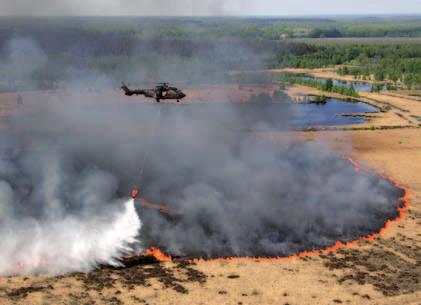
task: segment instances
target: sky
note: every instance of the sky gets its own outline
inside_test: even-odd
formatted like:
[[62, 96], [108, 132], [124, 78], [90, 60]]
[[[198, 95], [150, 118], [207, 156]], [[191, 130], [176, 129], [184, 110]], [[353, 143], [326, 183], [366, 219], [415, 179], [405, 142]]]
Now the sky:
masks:
[[291, 15], [297, 16], [318, 15], [352, 15], [361, 14], [366, 15], [389, 14], [421, 14], [421, 0], [224, 0], [107, 0], [0, 0], [0, 15], [12, 16], [17, 15], [37, 16], [50, 15], [97, 15], [101, 16], [130, 15], [193, 16], [209, 15], [213, 16], [230, 15], [286, 16]]

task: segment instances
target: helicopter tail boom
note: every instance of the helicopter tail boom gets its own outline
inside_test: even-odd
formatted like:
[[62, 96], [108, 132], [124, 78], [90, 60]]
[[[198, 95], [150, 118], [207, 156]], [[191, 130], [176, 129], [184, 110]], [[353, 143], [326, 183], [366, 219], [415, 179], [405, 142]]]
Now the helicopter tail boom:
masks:
[[143, 90], [132, 90], [127, 87], [128, 86], [123, 83], [123, 86], [122, 84], [121, 88], [124, 92], [126, 96], [139, 95], [145, 95], [145, 91]]

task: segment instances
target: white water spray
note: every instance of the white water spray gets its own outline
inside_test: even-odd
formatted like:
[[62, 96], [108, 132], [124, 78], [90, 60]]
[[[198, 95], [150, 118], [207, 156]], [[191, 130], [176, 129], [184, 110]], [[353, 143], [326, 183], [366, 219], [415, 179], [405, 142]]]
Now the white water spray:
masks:
[[110, 217], [93, 217], [85, 222], [77, 218], [70, 216], [55, 222], [50, 222], [46, 224], [34, 221], [29, 222], [15, 223], [3, 240], [0, 252], [0, 275], [43, 273], [57, 273], [77, 271], [85, 272], [91, 270], [100, 264], [119, 265], [118, 258], [130, 252], [141, 227], [141, 222], [134, 206], [134, 200], [130, 199], [123, 205], [121, 210]]

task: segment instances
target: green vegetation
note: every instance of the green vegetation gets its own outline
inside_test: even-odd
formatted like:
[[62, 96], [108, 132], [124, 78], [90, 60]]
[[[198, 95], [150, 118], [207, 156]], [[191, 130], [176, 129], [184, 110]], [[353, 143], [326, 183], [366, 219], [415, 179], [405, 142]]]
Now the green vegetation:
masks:
[[[380, 83], [389, 82], [389, 90], [404, 86], [408, 88], [419, 88], [421, 84], [421, 17], [386, 17], [296, 18], [199, 18], [105, 17], [70, 17], [22, 18], [0, 17], [0, 66], [7, 57], [8, 43], [12, 38], [29, 38], [37, 43], [48, 58], [48, 63], [36, 69], [30, 77], [36, 83], [47, 85], [68, 79], [75, 70], [96, 71], [106, 75], [116, 81], [144, 80], [193, 81], [232, 80], [225, 77], [229, 70], [256, 70], [281, 67], [314, 68], [343, 65], [337, 72], [342, 75], [350, 75], [359, 80], [374, 80]], [[342, 39], [344, 37], [381, 37], [381, 41], [360, 38]], [[333, 87], [326, 90], [338, 91], [346, 89]], [[347, 95], [353, 95], [352, 89], [348, 89]], [[13, 75], [4, 69], [6, 75]]]
[[311, 68], [316, 68], [339, 65], [346, 65], [338, 69], [338, 75], [350, 75], [357, 79], [363, 80], [388, 81], [402, 84], [410, 89], [415, 88], [420, 88], [421, 84], [421, 43], [361, 44], [362, 43], [348, 44], [350, 43], [342, 44], [338, 42], [324, 45], [315, 44], [308, 42], [302, 42], [301, 45], [291, 45], [289, 54], [279, 54], [277, 60], [277, 65], [282, 67]]
[[332, 79], [328, 79], [325, 81], [321, 81], [314, 79], [303, 79], [294, 77], [290, 77], [286, 80], [292, 84], [298, 84], [315, 88], [320, 89], [318, 90], [335, 93], [351, 97], [359, 97], [358, 93], [352, 85], [350, 86], [337, 86], [333, 85], [333, 83]]
[[375, 92], [380, 92], [383, 88], [384, 86], [382, 84], [376, 83], [372, 85], [372, 90], [370, 91]]
[[308, 36], [312, 38], [327, 38], [350, 37], [419, 37], [421, 32], [421, 24], [417, 21], [404, 22], [406, 21], [387, 23], [381, 21], [379, 22], [367, 22], [362, 24], [346, 23], [340, 23], [333, 26], [313, 28]]
[[397, 86], [390, 83], [387, 83], [386, 86], [386, 90], [391, 91], [395, 91], [397, 90]]
[[326, 104], [326, 103], [328, 99], [328, 97], [324, 96], [308, 96], [308, 99], [309, 103], [318, 104]]

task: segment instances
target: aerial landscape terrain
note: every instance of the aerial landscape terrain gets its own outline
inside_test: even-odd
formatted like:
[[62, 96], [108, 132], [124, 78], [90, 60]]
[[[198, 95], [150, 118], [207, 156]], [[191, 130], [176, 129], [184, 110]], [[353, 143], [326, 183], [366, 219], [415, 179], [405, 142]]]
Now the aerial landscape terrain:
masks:
[[[421, 4], [409, 5], [406, 0], [400, 5], [410, 11], [395, 12], [395, 5], [377, 13], [339, 5], [336, 11], [318, 0], [326, 13], [308, 8], [302, 16], [291, 1], [291, 15], [258, 10], [254, 0], [234, 8], [221, 1], [206, 1], [202, 4], [141, 1], [141, 9], [130, 1], [117, 7], [105, 3], [103, 10], [55, 4], [37, 11], [6, 1], [0, 22], [0, 304], [235, 304], [325, 305], [346, 304], [421, 305]], [[297, 0], [303, 6], [309, 1]], [[130, 7], [130, 14], [121, 8]]]

